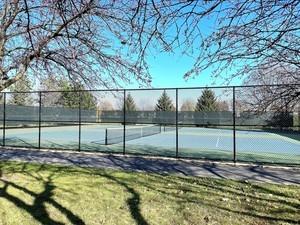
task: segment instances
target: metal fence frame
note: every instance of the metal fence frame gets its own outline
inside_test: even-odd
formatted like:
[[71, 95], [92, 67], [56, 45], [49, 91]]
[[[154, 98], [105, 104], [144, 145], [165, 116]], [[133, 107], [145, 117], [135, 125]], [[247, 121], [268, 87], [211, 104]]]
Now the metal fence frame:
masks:
[[[41, 146], [41, 139], [42, 117], [42, 94], [54, 92], [55, 93], [70, 92], [79, 93], [78, 122], [78, 149], [72, 149], [78, 151], [82, 151], [81, 146], [81, 127], [82, 123], [81, 119], [81, 114], [82, 110], [81, 103], [82, 92], [122, 92], [124, 105], [123, 110], [123, 147], [122, 154], [134, 154], [126, 152], [126, 142], [125, 138], [126, 134], [126, 124], [128, 124], [126, 120], [126, 111], [125, 106], [126, 92], [131, 91], [144, 91], [159, 90], [163, 91], [171, 90], [175, 91], [175, 110], [176, 120], [175, 124], [176, 130], [176, 147], [175, 158], [181, 158], [179, 155], [179, 144], [178, 140], [179, 135], [178, 130], [179, 125], [178, 120], [178, 116], [179, 112], [178, 107], [178, 90], [200, 89], [220, 89], [224, 88], [232, 90], [232, 126], [233, 138], [232, 161], [237, 163], [237, 159], [236, 155], [237, 153], [236, 140], [236, 89], [241, 88], [272, 87], [281, 87], [300, 86], [297, 82], [293, 84], [285, 84], [263, 85], [254, 85], [232, 86], [210, 86], [194, 87], [172, 88], [143, 88], [139, 89], [135, 88], [129, 89], [101, 89], [81, 90], [59, 91], [41, 91], [19, 92], [2, 92], [3, 96], [3, 110], [2, 147], [21, 147], [19, 146], [7, 145], [6, 142], [6, 102], [7, 94], [18, 93], [38, 94], [38, 105], [39, 109], [38, 114], [38, 123], [38, 144], [37, 149], [43, 149]], [[65, 149], [54, 148], [60, 150], [67, 150]], [[104, 151], [107, 153], [111, 153], [113, 152]], [[185, 158], [191, 158], [189, 157], [182, 157]]]

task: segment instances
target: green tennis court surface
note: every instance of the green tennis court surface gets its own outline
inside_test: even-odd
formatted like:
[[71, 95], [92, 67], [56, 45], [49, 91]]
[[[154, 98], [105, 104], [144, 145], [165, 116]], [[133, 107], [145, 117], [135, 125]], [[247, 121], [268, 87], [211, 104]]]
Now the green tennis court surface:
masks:
[[[237, 159], [242, 161], [261, 162], [283, 163], [296, 164], [300, 164], [300, 138], [299, 132], [280, 132], [257, 130], [236, 130], [236, 137]], [[217, 128], [181, 127], [178, 131], [178, 156], [185, 157], [202, 158], [224, 160], [233, 160], [233, 132], [231, 129]], [[126, 153], [154, 155], [159, 156], [176, 156], [176, 132], [174, 127], [160, 127], [152, 125], [138, 125], [132, 126], [128, 125], [126, 128]], [[83, 124], [81, 127], [81, 138], [80, 146], [81, 150], [92, 151], [115, 152], [123, 152], [123, 128], [121, 124]], [[73, 126], [49, 127], [42, 127], [41, 132], [41, 148], [68, 149], [79, 150], [79, 126]], [[14, 128], [12, 129], [6, 129], [5, 141], [5, 145], [11, 146], [38, 147], [39, 128]]]

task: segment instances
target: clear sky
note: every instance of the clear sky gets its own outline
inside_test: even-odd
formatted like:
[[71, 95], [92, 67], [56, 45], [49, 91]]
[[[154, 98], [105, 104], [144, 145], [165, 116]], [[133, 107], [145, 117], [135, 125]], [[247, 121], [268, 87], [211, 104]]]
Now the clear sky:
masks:
[[[220, 86], [226, 85], [229, 83], [225, 83], [224, 79], [220, 78], [215, 79], [211, 77], [211, 69], [208, 69], [195, 78], [191, 78], [187, 81], [183, 79], [183, 75], [190, 69], [192, 68], [194, 62], [193, 58], [181, 54], [180, 50], [176, 50], [174, 53], [160, 52], [153, 50], [147, 58], [147, 61], [149, 65], [150, 72], [152, 76], [152, 87], [158, 88], [161, 87], [185, 87]], [[201, 32], [202, 38], [210, 34], [215, 31], [217, 26], [215, 18], [209, 18], [207, 19], [203, 19], [200, 25], [202, 34]], [[242, 85], [242, 78], [236, 78], [230, 82], [230, 85]], [[136, 88], [139, 86], [134, 83], [130, 85], [127, 85], [126, 88]], [[169, 30], [170, 34], [176, 32], [174, 27]], [[197, 52], [194, 52], [194, 58], [198, 57]], [[195, 50], [198, 46], [198, 43], [194, 43]]]
[[[236, 85], [242, 85], [243, 81], [242, 78], [237, 78], [228, 83], [227, 84], [223, 78], [224, 74], [218, 78], [212, 78], [211, 73], [212, 69], [207, 69], [194, 78], [186, 80], [183, 77], [186, 72], [191, 69], [194, 63], [194, 58], [181, 54], [180, 50], [175, 51], [174, 53], [158, 52], [153, 50], [147, 58], [148, 59], [149, 69], [152, 76], [152, 86], [153, 88], [196, 87]], [[134, 99], [138, 108], [152, 110], [157, 102], [157, 99], [161, 96], [162, 92], [161, 89], [156, 91], [131, 91], [130, 93]], [[198, 97], [202, 94], [203, 89], [191, 89], [189, 90], [179, 90], [178, 97], [179, 108], [185, 100], [189, 100], [196, 103]], [[227, 88], [221, 89], [212, 89], [214, 92], [218, 101], [226, 101], [230, 104], [232, 97], [232, 90]], [[214, 30], [214, 25], [211, 19], [203, 24], [204, 29], [202, 30], [208, 33]], [[175, 101], [175, 90], [168, 90], [167, 93], [174, 104]], [[137, 84], [134, 81], [133, 84], [125, 85], [125, 88], [138, 88]], [[197, 57], [196, 51], [193, 57]], [[196, 43], [194, 47], [197, 47]]]
[[[207, 69], [194, 78], [187, 79], [186, 81], [183, 77], [188, 70], [192, 68], [194, 61], [192, 58], [181, 54], [177, 52], [173, 53], [169, 53], [161, 52], [163, 53], [158, 53], [148, 56], [147, 61], [149, 65], [149, 69], [152, 76], [152, 88], [159, 88], [190, 87], [202, 87], [234, 85], [242, 85], [244, 79], [240, 78], [236, 78], [228, 83], [222, 77], [225, 75], [220, 76], [220, 78], [213, 78], [211, 75], [211, 69]], [[134, 81], [130, 84], [125, 84], [123, 88], [139, 88], [139, 85]]]
[[[210, 69], [205, 71], [195, 78], [191, 78], [186, 81], [183, 78], [184, 73], [188, 71], [192, 67], [193, 63], [193, 59], [189, 58], [189, 57], [178, 54], [172, 54], [162, 53], [154, 57], [149, 57], [150, 70], [153, 80], [152, 87], [191, 87], [208, 86], [225, 85], [223, 79], [216, 79], [211, 77]], [[231, 85], [242, 85], [242, 79], [236, 79], [230, 82]]]
[[[207, 69], [194, 78], [191, 78], [187, 80], [183, 79], [184, 74], [192, 68], [194, 63], [194, 59], [185, 55], [182, 55], [179, 49], [172, 53], [164, 52], [160, 52], [154, 49], [150, 49], [148, 53], [147, 60], [150, 72], [152, 76], [152, 84], [151, 84], [153, 88], [176, 87], [195, 87], [218, 86], [228, 85], [223, 78], [211, 78], [211, 69]], [[201, 33], [203, 37], [209, 34], [215, 30], [217, 26], [215, 23], [215, 18], [211, 18], [207, 19], [203, 19], [201, 23]], [[122, 88], [139, 88], [138, 84], [135, 80], [131, 80], [132, 84], [128, 84], [121, 82]], [[242, 85], [242, 79], [238, 78], [233, 80], [228, 84], [232, 85]], [[120, 47], [119, 39], [111, 36], [112, 40], [112, 45], [117, 45], [114, 47]], [[167, 31], [170, 32], [170, 36], [177, 31], [172, 27]], [[194, 52], [194, 57], [198, 57], [197, 52]], [[198, 43], [194, 43], [195, 47], [198, 47]], [[111, 53], [109, 48], [107, 53]], [[99, 87], [100, 90], [104, 87]], [[125, 50], [124, 54], [128, 52]], [[125, 49], [128, 49], [124, 48], [121, 52]]]

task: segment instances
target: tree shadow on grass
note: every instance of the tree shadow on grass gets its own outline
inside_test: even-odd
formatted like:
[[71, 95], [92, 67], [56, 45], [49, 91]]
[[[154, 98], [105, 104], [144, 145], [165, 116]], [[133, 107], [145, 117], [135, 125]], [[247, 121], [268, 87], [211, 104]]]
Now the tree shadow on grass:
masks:
[[115, 182], [117, 184], [125, 188], [127, 192], [131, 194], [132, 196], [131, 198], [127, 199], [127, 204], [129, 208], [131, 216], [135, 221], [137, 225], [148, 225], [148, 223], [143, 216], [140, 210], [140, 196], [137, 191], [125, 182], [116, 178], [116, 177], [110, 175], [106, 173], [102, 174], [97, 174]]
[[[32, 214], [34, 218], [44, 224], [60, 224], [49, 217], [43, 204], [48, 202], [66, 216], [71, 223], [76, 224], [85, 224], [80, 218], [53, 200], [52, 201], [53, 191], [56, 187], [53, 183], [52, 179], [55, 175], [59, 176], [60, 172], [66, 172], [75, 177], [76, 173], [85, 174], [94, 177], [102, 177], [107, 179], [107, 181], [112, 181], [131, 195], [126, 201], [130, 213], [136, 224], [141, 225], [149, 225], [142, 213], [140, 206], [142, 201], [139, 192], [143, 187], [159, 194], [159, 198], [168, 199], [176, 204], [196, 204], [219, 211], [224, 211], [233, 215], [242, 215], [263, 220], [274, 223], [281, 222], [296, 224], [300, 222], [299, 217], [295, 216], [300, 207], [300, 202], [290, 193], [277, 189], [272, 186], [233, 181], [222, 179], [195, 178], [187, 176], [178, 177], [158, 174], [166, 166], [161, 163], [156, 164], [154, 163], [149, 164], [147, 168], [152, 172], [146, 179], [141, 176], [137, 176], [133, 173], [128, 176], [122, 177], [115, 176], [113, 172], [91, 168], [71, 169], [64, 167], [54, 167], [42, 165], [37, 169], [30, 171], [23, 162], [18, 170], [44, 183], [44, 191], [39, 194], [32, 193], [27, 189], [2, 179], [6, 187], [0, 188], [0, 197], [3, 196], [16, 205]], [[6, 190], [9, 185], [31, 195], [35, 198], [34, 207], [27, 205], [19, 199], [9, 195]], [[133, 168], [138, 170], [145, 168], [140, 165], [146, 162], [138, 158], [133, 162], [124, 160], [126, 158], [111, 158], [115, 164], [124, 169]], [[204, 164], [203, 168], [221, 178], [226, 173], [231, 171], [223, 171], [215, 165]], [[171, 171], [175, 170], [184, 174], [186, 169], [174, 162], [167, 168]], [[40, 170], [50, 170], [50, 175], [46, 180], [38, 174]], [[237, 204], [236, 197], [241, 200], [240, 205], [228, 204], [227, 201]], [[267, 204], [278, 206], [276, 210]], [[263, 173], [264, 171], [258, 170], [254, 170], [258, 173]], [[188, 170], [188, 174], [194, 172]], [[223, 198], [230, 200], [222, 201]], [[0, 168], [0, 178], [1, 176], [1, 166]], [[132, 162], [134, 165], [129, 166]], [[267, 208], [262, 210], [265, 206]]]
[[[17, 172], [24, 172], [34, 178], [43, 183], [43, 191], [39, 193], [36, 193], [26, 188], [15, 183], [2, 178], [2, 173], [0, 169], [0, 181], [5, 185], [0, 188], [0, 198], [4, 198], [15, 205], [17, 207], [24, 210], [28, 213], [37, 221], [44, 225], [51, 225], [56, 224], [61, 225], [65, 224], [51, 218], [47, 211], [45, 203], [47, 203], [51, 205], [60, 212], [68, 219], [70, 223], [78, 225], [83, 225], [85, 224], [81, 218], [56, 201], [52, 198], [54, 193], [53, 193], [56, 188], [52, 181], [52, 176], [56, 175], [53, 173], [44, 180], [40, 177], [32, 175], [32, 174], [27, 172], [25, 167], [23, 167], [22, 170]], [[34, 198], [33, 204], [28, 204], [23, 200], [9, 193], [8, 190], [9, 186], [23, 192], [24, 193], [29, 195]]]
[[[160, 193], [160, 198], [170, 199], [175, 204], [182, 204], [189, 203], [196, 204], [214, 209], [228, 212], [237, 215], [241, 215], [274, 223], [283, 222], [297, 225], [300, 221], [297, 217], [289, 217], [284, 213], [294, 214], [299, 209], [300, 205], [299, 201], [290, 196], [259, 184], [250, 184], [240, 181], [241, 182], [216, 179], [196, 178], [185, 176], [180, 176], [176, 177], [163, 174], [152, 173], [151, 175], [147, 176], [147, 180], [118, 178], [105, 172], [99, 172], [90, 168], [84, 168], [88, 174], [98, 175], [109, 179], [126, 188], [127, 191], [133, 195], [127, 202], [132, 216], [135, 220], [137, 224], [141, 225], [148, 224], [142, 215], [139, 208], [140, 198], [136, 190], [130, 186], [134, 186], [138, 189], [143, 188]], [[234, 206], [226, 202], [237, 198], [241, 199], [241, 206]], [[270, 203], [279, 206], [275, 214], [275, 210], [269, 207], [263, 211], [260, 210]], [[254, 190], [261, 194], [252, 193]], [[231, 200], [222, 201], [223, 198]], [[248, 191], [246, 187], [250, 188]]]
[[[232, 181], [234, 184], [227, 183], [227, 181], [216, 179], [212, 180], [204, 178], [197, 179], [189, 177], [178, 177], [175, 179], [169, 176], [153, 174], [154, 178], [148, 181], [152, 184], [144, 183], [138, 183], [137, 185], [146, 187], [151, 190], [160, 192], [164, 198], [168, 198], [180, 204], [191, 203], [200, 205], [218, 210], [224, 211], [238, 215], [242, 215], [263, 220], [274, 223], [275, 222], [283, 222], [293, 224], [298, 224], [300, 221], [297, 217], [290, 217], [283, 214], [286, 213], [297, 215], [297, 211], [299, 211], [300, 205], [299, 201], [292, 196], [286, 196], [285, 194], [267, 187], [257, 184], [249, 184], [242, 182]], [[241, 200], [240, 206], [236, 206], [229, 202], [237, 198]], [[153, 188], [153, 183], [158, 180], [164, 180], [165, 185], [158, 184]], [[276, 209], [269, 206], [265, 208], [268, 205], [269, 204], [281, 207]], [[251, 193], [255, 190], [261, 194]], [[197, 190], [191, 187], [197, 185]], [[247, 190], [247, 186], [251, 186], [249, 190]], [[261, 212], [261, 208], [266, 209]]]
[[[44, 225], [56, 224], [61, 225], [65, 224], [51, 218], [47, 211], [45, 204], [49, 204], [65, 216], [71, 224], [82, 225], [86, 224], [81, 218], [65, 207], [53, 199], [54, 191], [57, 188], [54, 184], [53, 177], [56, 176], [66, 168], [57, 166], [57, 170], [51, 172], [49, 176], [45, 179], [39, 173], [40, 171], [45, 170], [49, 171], [43, 163], [37, 169], [31, 170], [26, 167], [27, 163], [20, 163], [21, 167], [17, 168], [8, 168], [13, 173], [22, 173], [38, 181], [43, 183], [43, 191], [39, 193], [36, 193], [26, 188], [8, 180], [2, 177], [2, 171], [0, 166], [0, 184], [1, 182], [5, 185], [0, 188], [0, 198], [4, 198], [15, 205], [17, 207], [24, 210], [32, 216], [37, 221]], [[125, 189], [131, 196], [126, 201], [130, 211], [131, 216], [135, 221], [137, 225], [148, 225], [148, 223], [145, 219], [140, 211], [140, 195], [135, 189], [125, 182], [107, 173], [97, 173], [96, 171], [86, 168], [81, 168], [90, 175], [103, 177], [114, 182]], [[28, 204], [23, 200], [11, 194], [7, 191], [10, 186], [34, 198], [33, 204]], [[72, 171], [67, 170], [72, 174]]]
[[[95, 176], [95, 175], [106, 178], [107, 179], [114, 182], [118, 185], [124, 188], [127, 192], [131, 194], [131, 197], [126, 201], [130, 211], [131, 217], [133, 218], [137, 225], [149, 225], [149, 224], [144, 217], [141, 212], [140, 207], [140, 194], [128, 183], [111, 175], [110, 174], [105, 172], [105, 170], [99, 174], [99, 170], [97, 170], [90, 168], [85, 167], [81, 167], [88, 175], [91, 175]], [[72, 159], [68, 159], [70, 162], [76, 164]], [[109, 156], [110, 160], [114, 160], [115, 159]], [[120, 168], [122, 168], [120, 164]]]
[[[296, 217], [291, 217], [284, 215], [280, 215], [286, 213], [293, 214], [300, 208], [300, 204], [298, 200], [282, 191], [277, 191], [267, 185], [251, 183], [242, 181], [238, 182], [225, 179], [216, 179], [196, 178], [185, 176], [175, 177], [157, 173], [163, 168], [168, 169], [163, 165], [153, 163], [150, 167], [149, 171], [154, 172], [149, 176], [147, 181], [135, 180], [133, 185], [132, 181], [124, 179], [122, 181], [116, 180], [116, 182], [120, 183], [124, 186], [129, 186], [134, 185], [137, 187], [145, 187], [150, 190], [161, 193], [164, 198], [168, 198], [173, 201], [183, 203], [183, 202], [203, 205], [212, 208], [236, 214], [257, 218], [271, 222], [283, 222], [295, 224], [300, 222]], [[215, 165], [205, 164], [202, 165], [204, 169], [218, 177], [223, 178], [223, 173], [229, 173], [233, 171], [222, 171], [222, 166], [220, 169]], [[238, 198], [242, 201], [240, 208], [231, 206], [220, 199], [226, 198], [234, 199]], [[117, 159], [113, 158], [114, 163], [121, 168], [130, 163], [123, 159]], [[175, 163], [169, 169], [172, 171], [185, 171], [187, 168], [181, 168]], [[269, 203], [278, 206], [277, 213], [269, 207], [264, 211], [260, 211]], [[135, 166], [130, 168], [141, 169], [138, 165], [140, 164], [135, 161]], [[265, 174], [265, 171], [258, 170], [257, 173]], [[197, 185], [197, 190], [191, 187]], [[214, 201], [209, 197], [214, 195]], [[136, 210], [139, 208], [131, 208], [131, 210]], [[110, 179], [115, 179], [112, 175]]]

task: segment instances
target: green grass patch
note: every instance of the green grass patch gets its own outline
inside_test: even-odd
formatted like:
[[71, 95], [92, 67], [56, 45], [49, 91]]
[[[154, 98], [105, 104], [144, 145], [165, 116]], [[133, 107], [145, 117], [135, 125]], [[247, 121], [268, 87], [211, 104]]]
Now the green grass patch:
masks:
[[26, 163], [6, 162], [0, 162], [0, 225], [20, 224], [25, 225], [46, 224], [104, 224], [113, 225], [118, 224], [122, 225], [131, 224], [145, 225], [149, 224], [225, 224], [296, 224], [300, 222], [300, 186], [293, 186], [243, 182], [221, 179], [200, 178], [132, 172], [74, 167], [67, 167]]

